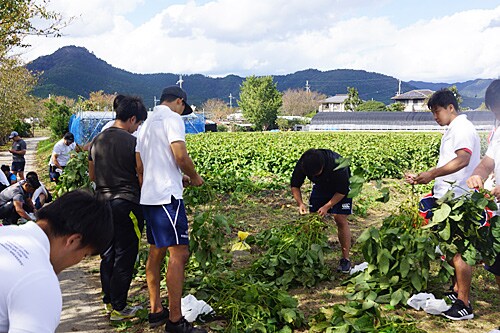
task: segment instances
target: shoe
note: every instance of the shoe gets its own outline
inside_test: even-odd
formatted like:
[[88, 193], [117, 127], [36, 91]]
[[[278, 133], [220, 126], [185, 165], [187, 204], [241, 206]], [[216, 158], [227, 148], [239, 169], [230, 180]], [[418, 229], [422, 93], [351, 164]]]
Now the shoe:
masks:
[[148, 319], [150, 328], [154, 328], [164, 324], [166, 323], [169, 317], [169, 310], [164, 308], [161, 312], [157, 313], [149, 313], [148, 315]]
[[165, 328], [165, 332], [168, 333], [207, 333], [207, 331], [206, 330], [201, 328], [195, 327], [190, 323], [186, 321], [184, 317], [180, 317], [182, 318], [176, 323], [172, 323], [169, 319], [167, 322]]
[[442, 315], [449, 319], [454, 320], [466, 320], [473, 319], [474, 315], [472, 311], [472, 307], [470, 305], [467, 307], [462, 300], [458, 299], [453, 303], [453, 304], [450, 309], [442, 313]]
[[136, 316], [135, 315], [137, 311], [142, 309], [142, 306], [129, 306], [127, 305], [122, 311], [114, 310], [111, 312], [110, 319], [112, 321], [119, 321], [132, 318]]
[[342, 258], [340, 261], [339, 265], [337, 269], [337, 271], [344, 273], [349, 273], [351, 269], [351, 263], [349, 259]]
[[113, 308], [111, 304], [112, 303], [104, 303], [104, 309], [106, 313], [106, 314], [110, 314], [113, 310]]
[[444, 297], [448, 298], [453, 304], [458, 298], [458, 295], [454, 290], [452, 285], [449, 292], [445, 292], [444, 295]]

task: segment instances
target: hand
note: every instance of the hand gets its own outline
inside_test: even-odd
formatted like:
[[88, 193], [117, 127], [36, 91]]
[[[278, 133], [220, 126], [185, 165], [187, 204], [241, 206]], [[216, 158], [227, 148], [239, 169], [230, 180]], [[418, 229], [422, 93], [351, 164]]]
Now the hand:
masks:
[[183, 187], [187, 187], [187, 186], [191, 185], [191, 180], [189, 176], [185, 175], [183, 175], [182, 180]]
[[417, 175], [414, 179], [415, 184], [427, 184], [433, 180], [434, 180], [434, 178], [431, 172], [427, 171], [425, 172], [423, 172]]
[[303, 215], [308, 213], [308, 207], [303, 203], [299, 205], [299, 212], [302, 216]]
[[405, 173], [404, 178], [405, 182], [409, 183], [408, 184], [414, 185], [418, 184], [415, 182], [415, 178], [418, 176], [415, 174], [409, 173]]
[[325, 215], [329, 212], [328, 211], [331, 207], [327, 205], [322, 206], [318, 211], [317, 211], [320, 216], [322, 217], [327, 216]]
[[199, 186], [203, 185], [204, 181], [202, 177], [198, 175], [195, 176], [197, 177], [191, 178], [191, 181], [190, 185], [193, 186]]
[[478, 175], [473, 175], [467, 179], [466, 183], [469, 188], [483, 188], [483, 182], [482, 178]]
[[497, 201], [500, 201], [500, 185], [498, 185], [494, 187], [492, 191], [491, 190], [492, 195], [494, 195]]

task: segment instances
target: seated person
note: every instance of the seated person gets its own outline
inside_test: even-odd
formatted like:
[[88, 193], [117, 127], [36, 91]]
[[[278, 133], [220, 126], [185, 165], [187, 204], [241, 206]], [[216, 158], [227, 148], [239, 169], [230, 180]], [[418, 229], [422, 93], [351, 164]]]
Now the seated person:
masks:
[[12, 185], [0, 192], [0, 218], [2, 218], [5, 225], [13, 224], [17, 224], [18, 219], [21, 217], [29, 221], [34, 221], [35, 219], [28, 214], [35, 211], [31, 198], [32, 194], [41, 186], [37, 175], [35, 172], [31, 172], [26, 177], [26, 179]]
[[11, 172], [10, 167], [11, 166], [6, 165], [2, 165], [1, 168], [2, 171], [5, 175], [10, 185], [11, 185], [17, 182], [17, 178], [15, 174]]
[[[40, 188], [36, 189], [31, 198], [33, 204], [35, 209], [38, 210], [43, 207], [45, 203], [50, 203], [52, 200], [52, 196], [45, 186], [41, 181], [40, 183]], [[27, 176], [29, 175], [35, 172], [28, 172]]]

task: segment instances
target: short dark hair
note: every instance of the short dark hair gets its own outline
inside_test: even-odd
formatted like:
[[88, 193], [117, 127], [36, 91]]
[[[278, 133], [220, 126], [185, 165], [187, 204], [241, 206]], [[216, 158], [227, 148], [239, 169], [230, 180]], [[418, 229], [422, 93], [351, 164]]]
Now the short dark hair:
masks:
[[73, 133], [69, 132], [66, 132], [63, 137], [63, 139], [74, 142], [75, 141]]
[[136, 116], [136, 121], [144, 121], [147, 117], [147, 112], [146, 108], [143, 103], [142, 99], [140, 97], [132, 96], [124, 96], [119, 103], [116, 109], [116, 118], [122, 121], [126, 121], [132, 117], [132, 116]]
[[500, 107], [500, 79], [497, 79], [492, 81], [486, 90], [485, 95], [485, 104], [488, 109], [493, 111], [494, 109], [498, 110]]
[[302, 155], [301, 160], [301, 166], [304, 173], [308, 178], [315, 176], [319, 174], [323, 168], [325, 164], [325, 160], [323, 154], [320, 150], [316, 149], [309, 149]]
[[180, 97], [173, 95], [166, 94], [162, 94], [160, 98], [160, 104], [164, 102], [164, 101], [168, 102], [172, 102], [179, 98], [181, 98]]
[[119, 94], [117, 95], [116, 95], [113, 101], [113, 110], [116, 110], [117, 109], [119, 104], [124, 97], [125, 99], [125, 95]]
[[10, 167], [7, 165], [1, 165], [1, 170], [4, 172], [10, 172]]
[[34, 189], [38, 189], [41, 185], [41, 183], [39, 181], [39, 179], [37, 173], [33, 171], [31, 171], [27, 173], [25, 179], [27, 184], [31, 186]]
[[444, 88], [433, 93], [432, 95], [429, 99], [427, 104], [429, 109], [431, 110], [436, 107], [440, 107], [447, 108], [450, 104], [454, 106], [454, 108], [457, 113], [459, 112], [459, 108], [457, 99], [454, 93], [450, 90], [446, 88]]
[[103, 253], [109, 245], [113, 236], [113, 225], [110, 205], [105, 201], [96, 199], [95, 197], [85, 190], [77, 190], [68, 192], [56, 200], [37, 211], [37, 219], [42, 220], [47, 220], [50, 227], [49, 234], [54, 237], [66, 236], [79, 233], [82, 236], [81, 247], [89, 246], [95, 251], [94, 254]]

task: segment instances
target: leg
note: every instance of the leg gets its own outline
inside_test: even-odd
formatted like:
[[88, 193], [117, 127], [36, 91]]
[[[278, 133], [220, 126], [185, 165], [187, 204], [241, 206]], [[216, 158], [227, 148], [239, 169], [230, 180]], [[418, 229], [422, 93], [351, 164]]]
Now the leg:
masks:
[[189, 257], [189, 249], [187, 245], [176, 245], [168, 248], [170, 255], [166, 278], [169, 301], [170, 319], [171, 322], [176, 322], [180, 320], [182, 316], [181, 309], [181, 301], [184, 279], [184, 273], [185, 265]]
[[469, 296], [471, 284], [472, 276], [472, 267], [469, 265], [462, 259], [461, 254], [456, 254], [452, 260], [453, 265], [455, 269], [456, 283], [457, 287], [458, 299], [462, 300], [467, 307], [469, 303]]
[[111, 303], [114, 309], [120, 311], [126, 307], [129, 288], [132, 280], [135, 261], [137, 257], [140, 235], [143, 228], [143, 222], [142, 211], [140, 206], [126, 200], [116, 199], [111, 201], [115, 231], [114, 240], [114, 256], [111, 279], [110, 281]]
[[107, 304], [111, 303], [110, 288], [111, 290], [111, 279], [113, 272], [113, 266], [115, 255], [114, 247], [112, 243], [111, 246], [101, 255], [100, 272], [100, 277], [103, 296], [103, 303]]
[[351, 244], [351, 233], [350, 228], [348, 224], [347, 215], [341, 214], [334, 214], [334, 218], [338, 229], [338, 238], [342, 248], [342, 257], [349, 260], [349, 255]]
[[161, 266], [165, 258], [167, 248], [158, 248], [154, 245], [150, 245], [150, 249], [148, 257], [146, 264], [146, 277], [150, 301], [151, 313], [160, 313], [163, 309], [161, 302], [160, 293]]

